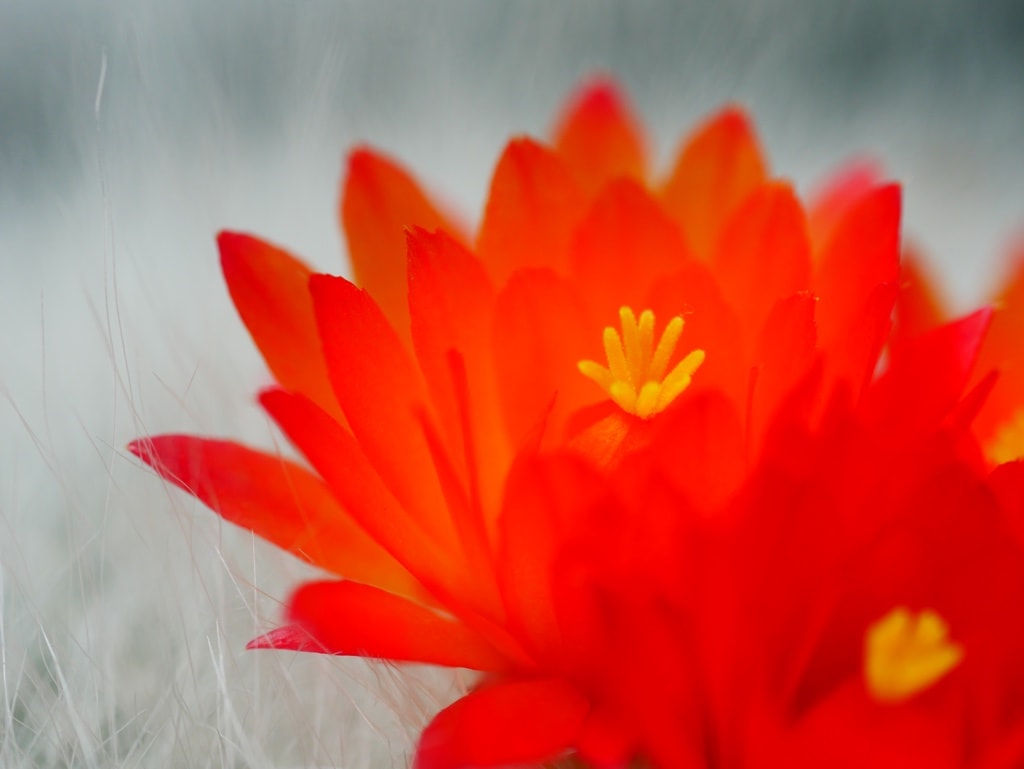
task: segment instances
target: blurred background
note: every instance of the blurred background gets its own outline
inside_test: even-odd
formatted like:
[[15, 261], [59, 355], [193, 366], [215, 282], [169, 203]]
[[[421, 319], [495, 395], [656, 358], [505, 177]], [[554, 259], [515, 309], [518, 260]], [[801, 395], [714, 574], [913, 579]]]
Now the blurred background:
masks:
[[169, 3], [122, 0], [0, 0], [0, 693], [0, 765], [7, 767], [402, 766], [419, 725], [464, 683], [455, 676], [307, 656], [242, 652], [246, 640], [275, 624], [279, 602], [306, 571], [167, 488], [125, 455], [123, 445], [138, 434], [167, 431], [228, 435], [267, 447], [274, 438], [250, 397], [269, 378], [234, 314], [219, 274], [213, 236], [221, 228], [248, 230], [288, 246], [326, 272], [347, 270], [334, 213], [346, 151], [365, 141], [400, 159], [470, 223], [478, 219], [494, 161], [510, 134], [546, 135], [565, 97], [590, 74], [609, 73], [626, 87], [664, 169], [692, 123], [727, 101], [743, 102], [753, 113], [774, 169], [808, 192], [844, 159], [872, 156], [904, 184], [906, 236], [924, 250], [951, 306], [961, 311], [986, 300], [1003, 271], [1010, 240], [1024, 231], [1024, 6], [1017, 0], [870, 0], [824, 3], [802, 0], [483, 2], [179, 0]]

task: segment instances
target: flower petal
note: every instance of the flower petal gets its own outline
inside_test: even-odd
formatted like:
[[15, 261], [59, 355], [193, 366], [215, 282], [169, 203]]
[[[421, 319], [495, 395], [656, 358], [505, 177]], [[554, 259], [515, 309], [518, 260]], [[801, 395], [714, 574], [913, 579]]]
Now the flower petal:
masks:
[[250, 648], [273, 648], [382, 659], [397, 662], [412, 662], [499, 672], [507, 666], [507, 661], [477, 634], [456, 620], [444, 617], [432, 609], [370, 586], [347, 581], [320, 581], [302, 585], [289, 600], [287, 614], [290, 625], [250, 643]]
[[235, 307], [278, 383], [284, 388], [305, 394], [337, 419], [341, 414], [328, 378], [315, 321], [308, 285], [310, 269], [285, 251], [249, 235], [222, 231], [217, 238], [223, 273]]
[[443, 548], [457, 550], [457, 543], [421, 422], [429, 412], [429, 399], [419, 371], [394, 330], [368, 293], [342, 278], [316, 274], [310, 281], [315, 313], [331, 380], [336, 395], [362, 450], [394, 497], [428, 535]]
[[413, 769], [473, 769], [538, 763], [558, 758], [573, 746], [589, 710], [589, 702], [573, 687], [561, 678], [504, 683], [472, 692], [438, 714], [422, 734]]
[[411, 575], [367, 534], [338, 503], [322, 480], [299, 466], [280, 457], [264, 454], [234, 443], [180, 435], [162, 435], [135, 441], [127, 449], [151, 466], [164, 478], [194, 495], [226, 520], [254, 532], [264, 539], [320, 567], [352, 580], [410, 596], [422, 596], [422, 588]]
[[260, 394], [260, 402], [284, 433], [299, 449], [328, 485], [351, 516], [367, 533], [439, 598], [446, 596], [461, 578], [459, 561], [437, 546], [420, 524], [403, 509], [368, 460], [354, 437], [307, 398], [281, 390], [268, 390]]
[[864, 418], [867, 423], [882, 428], [895, 444], [897, 436], [920, 436], [936, 429], [956, 405], [963, 395], [974, 367], [980, 347], [992, 318], [992, 310], [979, 310], [972, 314], [931, 331], [906, 344], [900, 356], [893, 359], [890, 367], [865, 397]]
[[661, 193], [666, 208], [679, 224], [690, 246], [698, 258], [709, 259], [723, 225], [736, 208], [766, 177], [766, 167], [752, 126], [746, 115], [735, 106], [723, 110], [698, 129], [683, 145], [673, 170]]
[[514, 271], [531, 267], [550, 267], [561, 271], [566, 265], [571, 231], [584, 210], [586, 198], [569, 169], [558, 155], [532, 140], [524, 138], [510, 142], [500, 159], [495, 171], [477, 243], [477, 252], [485, 263], [496, 286], [501, 288]]
[[764, 324], [754, 357], [757, 370], [748, 424], [750, 448], [756, 452], [766, 428], [774, 421], [776, 410], [790, 392], [805, 376], [815, 358], [816, 347], [815, 298], [806, 292], [779, 301], [772, 310]]
[[1000, 376], [975, 424], [976, 433], [984, 445], [990, 446], [1000, 430], [1022, 416], [1024, 407], [1024, 352], [1021, 347], [1024, 336], [1024, 244], [1016, 254], [1005, 287], [998, 297], [991, 327], [981, 349], [975, 378], [980, 379], [993, 369], [999, 371]]
[[600, 326], [589, 321], [587, 311], [573, 285], [549, 270], [532, 270], [518, 273], [499, 294], [494, 331], [494, 344], [498, 382], [506, 428], [517, 448], [541, 436], [559, 438], [565, 417], [580, 406], [603, 398], [600, 390], [578, 372], [577, 364], [580, 359], [597, 359], [603, 354]]
[[582, 91], [561, 120], [555, 134], [555, 149], [576, 175], [582, 189], [589, 195], [595, 195], [607, 182], [620, 177], [630, 177], [641, 181], [645, 178], [647, 165], [645, 144], [639, 122], [628, 108], [622, 95], [613, 83], [607, 80], [598, 80]]
[[[645, 189], [634, 181], [622, 179], [609, 184], [594, 202], [576, 230], [571, 244], [570, 263], [571, 274], [578, 282], [581, 295], [585, 297], [595, 318], [605, 325], [617, 326], [619, 307], [628, 306], [639, 314], [647, 305], [652, 283], [663, 276], [680, 270], [690, 258], [683, 238], [677, 227]], [[657, 319], [663, 323], [669, 321], [666, 317]]]
[[351, 154], [341, 200], [340, 215], [356, 280], [373, 297], [401, 338], [409, 339], [409, 317], [407, 297], [405, 229], [417, 225], [430, 230], [441, 228], [456, 236], [460, 229], [439, 211], [411, 176], [395, 162], [368, 148], [360, 148]]
[[884, 185], [861, 197], [834, 226], [830, 237], [822, 249], [814, 278], [814, 290], [820, 299], [817, 314], [821, 347], [829, 348], [841, 341], [846, 333], [855, 326], [877, 285], [898, 280], [900, 249], [900, 188], [895, 185]]
[[723, 225], [722, 233], [714, 249], [713, 264], [723, 295], [739, 316], [749, 343], [760, 333], [761, 326], [776, 302], [810, 288], [811, 258], [806, 222], [801, 204], [788, 184], [777, 182], [769, 182], [758, 187]]
[[872, 160], [862, 158], [851, 161], [827, 180], [823, 188], [814, 194], [809, 209], [809, 229], [816, 256], [830, 237], [835, 226], [858, 200], [878, 186], [883, 177], [881, 170]]
[[486, 510], [491, 514], [490, 529], [499, 506], [502, 481], [511, 459], [510, 445], [502, 423], [494, 366], [493, 335], [495, 294], [483, 266], [475, 256], [442, 231], [432, 234], [418, 229], [409, 234], [409, 296], [414, 344], [418, 361], [450, 439], [456, 441], [454, 451], [468, 473], [466, 490], [474, 500], [478, 514]]

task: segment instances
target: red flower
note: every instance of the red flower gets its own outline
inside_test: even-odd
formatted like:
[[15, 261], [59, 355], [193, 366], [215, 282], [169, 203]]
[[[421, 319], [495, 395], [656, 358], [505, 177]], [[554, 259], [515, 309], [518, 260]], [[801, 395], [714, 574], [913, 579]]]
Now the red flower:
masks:
[[[1024, 498], [1015, 472], [989, 482], [976, 459], [969, 427], [986, 390], [964, 390], [988, 316], [972, 317], [905, 346], [885, 377], [873, 378], [887, 336], [899, 278], [899, 191], [857, 172], [842, 179], [808, 212], [787, 183], [770, 178], [747, 118], [735, 108], [717, 114], [684, 143], [666, 181], [652, 181], [640, 128], [612, 87], [602, 82], [581, 93], [560, 123], [553, 146], [514, 139], [498, 162], [479, 233], [471, 245], [400, 167], [365, 148], [352, 155], [340, 209], [357, 283], [312, 272], [288, 253], [246, 235], [224, 233], [217, 239], [230, 295], [279, 384], [259, 400], [310, 467], [224, 441], [163, 435], [134, 442], [130, 450], [225, 517], [341, 578], [302, 585], [288, 603], [288, 623], [249, 645], [466, 667], [486, 672], [478, 688], [438, 715], [423, 735], [416, 763], [425, 769], [499, 765], [552, 759], [571, 751], [601, 767], [643, 758], [658, 766], [786, 766], [824, 756], [843, 739], [870, 727], [870, 708], [974, 671], [973, 628], [992, 620], [988, 609], [1017, 598], [1011, 547], [986, 569], [970, 560], [991, 543], [1006, 543], [1007, 511]], [[1006, 701], [987, 699], [995, 720], [962, 740], [1003, 738]], [[1013, 585], [981, 607], [964, 600], [993, 574]], [[971, 542], [962, 592], [941, 580]], [[940, 506], [949, 531], [932, 542], [924, 507]], [[960, 522], [953, 499], [984, 513]], [[981, 645], [1001, 660], [1004, 646], [981, 634]], [[979, 665], [978, 680], [991, 687], [991, 666]]]

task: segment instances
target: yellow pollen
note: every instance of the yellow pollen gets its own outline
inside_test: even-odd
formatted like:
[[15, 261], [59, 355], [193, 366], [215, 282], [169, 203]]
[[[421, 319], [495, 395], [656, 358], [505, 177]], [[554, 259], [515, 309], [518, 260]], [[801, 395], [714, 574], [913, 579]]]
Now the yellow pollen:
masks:
[[936, 612], [928, 609], [914, 613], [904, 607], [897, 607], [870, 627], [866, 635], [865, 654], [865, 675], [868, 690], [875, 699], [884, 703], [896, 703], [906, 700], [936, 683], [961, 663], [964, 653], [962, 647], [949, 639], [948, 626]]
[[989, 460], [998, 465], [1024, 457], [1024, 409], [1019, 410], [997, 430], [995, 436], [985, 447], [985, 453]]
[[666, 373], [684, 326], [684, 320], [678, 316], [671, 318], [656, 345], [654, 336], [655, 316], [651, 310], [643, 310], [638, 319], [630, 307], [621, 307], [619, 313], [622, 332], [610, 326], [604, 329], [603, 340], [608, 366], [603, 366], [593, 361], [583, 359], [578, 365], [580, 372], [598, 384], [624, 411], [646, 420], [665, 409], [690, 385], [693, 375], [705, 359], [704, 350], [693, 350]]

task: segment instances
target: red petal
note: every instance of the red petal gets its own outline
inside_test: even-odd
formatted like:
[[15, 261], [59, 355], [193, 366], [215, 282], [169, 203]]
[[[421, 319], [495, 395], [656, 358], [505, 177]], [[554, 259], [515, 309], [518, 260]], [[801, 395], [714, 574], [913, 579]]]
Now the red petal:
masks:
[[501, 396], [506, 430], [518, 448], [542, 431], [546, 437], [561, 438], [561, 426], [566, 416], [582, 405], [604, 399], [602, 392], [578, 371], [577, 364], [582, 359], [604, 360], [600, 326], [589, 321], [588, 314], [573, 284], [546, 270], [533, 270], [517, 274], [499, 295], [494, 336], [499, 392]]
[[755, 351], [754, 359], [757, 370], [749, 425], [751, 446], [755, 453], [766, 428], [774, 421], [776, 410], [790, 392], [804, 377], [814, 359], [816, 350], [815, 301], [811, 294], [805, 293], [790, 297], [776, 304], [765, 323]]
[[571, 231], [583, 212], [586, 200], [580, 188], [562, 159], [550, 150], [529, 139], [520, 139], [510, 143], [498, 163], [493, 179], [477, 243], [477, 251], [485, 263], [496, 285], [500, 288], [516, 270], [531, 267], [565, 268]]
[[583, 90], [569, 108], [555, 133], [555, 148], [575, 174], [583, 190], [589, 195], [596, 194], [608, 181], [625, 176], [643, 180], [646, 174], [646, 149], [640, 126], [614, 84], [606, 80], [599, 80]]
[[834, 228], [853, 205], [878, 185], [882, 178], [881, 170], [872, 160], [859, 159], [851, 162], [842, 168], [828, 180], [823, 188], [813, 195], [809, 217], [809, 229], [816, 256], [830, 237]]
[[[493, 332], [495, 295], [485, 271], [476, 257], [443, 232], [432, 234], [416, 229], [409, 237], [409, 295], [414, 343], [418, 360], [449, 437], [455, 441], [455, 455], [466, 464], [469, 475], [467, 489], [475, 498], [475, 504], [495, 516], [500, 502], [501, 487], [511, 454], [507, 435], [503, 427], [494, 366]], [[453, 370], [452, 353], [458, 353], [462, 362], [461, 368]]]
[[299, 448], [354, 519], [367, 533], [439, 598], [449, 594], [454, 583], [461, 579], [459, 561], [452, 553], [441, 550], [399, 504], [369, 462], [354, 437], [306, 398], [279, 390], [270, 390], [261, 394], [260, 402], [290, 440]]
[[432, 203], [413, 178], [394, 162], [370, 149], [361, 147], [350, 155], [340, 210], [340, 216], [357, 282], [370, 293], [401, 337], [408, 340], [409, 318], [407, 297], [405, 232], [408, 227], [419, 226], [430, 230], [441, 228], [451, 233], [460, 232]]
[[429, 402], [420, 374], [398, 336], [368, 293], [342, 278], [317, 275], [311, 278], [310, 289], [329, 373], [336, 395], [362, 450], [397, 501], [437, 543], [446, 549], [456, 549], [456, 541], [421, 422]]
[[[581, 295], [585, 297], [595, 317], [605, 325], [618, 326], [618, 309], [628, 305], [638, 314], [645, 309], [653, 282], [660, 277], [680, 270], [689, 258], [684, 241], [676, 225], [642, 187], [632, 180], [620, 180], [609, 185], [595, 201], [575, 232], [571, 247], [570, 263], [572, 275], [577, 279]], [[663, 325], [669, 318], [658, 318]]]
[[270, 648], [382, 659], [398, 662], [414, 662], [479, 670], [499, 671], [507, 667], [507, 661], [472, 630], [455, 620], [444, 617], [433, 610], [376, 588], [347, 581], [322, 581], [302, 585], [288, 602], [288, 619], [291, 625], [273, 632], [251, 643], [249, 648]]
[[128, 446], [129, 450], [156, 470], [161, 476], [193, 494], [229, 522], [251, 530], [263, 538], [323, 568], [353, 580], [412, 596], [422, 595], [422, 589], [411, 575], [368, 535], [337, 502], [322, 480], [302, 468], [279, 457], [263, 454], [231, 442], [208, 440], [189, 436], [165, 435], [135, 441]]
[[904, 346], [903, 354], [893, 360], [890, 368], [865, 397], [865, 421], [878, 426], [891, 436], [903, 435], [914, 436], [936, 429], [964, 394], [981, 345], [992, 318], [992, 310], [981, 310], [927, 333]]
[[786, 183], [766, 183], [753, 192], [724, 225], [721, 236], [714, 250], [713, 267], [725, 298], [740, 318], [747, 340], [755, 339], [771, 308], [779, 301], [810, 287], [811, 257], [803, 209], [791, 188]]
[[744, 113], [736, 108], [727, 108], [706, 122], [685, 143], [670, 177], [661, 194], [667, 209], [680, 225], [689, 244], [698, 258], [709, 259], [723, 225], [736, 208], [766, 177], [766, 167], [750, 122]]
[[308, 283], [311, 272], [304, 264], [286, 252], [251, 236], [223, 231], [217, 238], [223, 272], [234, 304], [276, 380], [287, 389], [305, 394], [336, 418], [340, 418], [340, 412], [329, 382], [316, 326]]
[[[508, 615], [508, 624], [541, 658], [577, 666], [582, 662], [576, 656], [580, 648], [568, 640], [588, 636], [587, 630], [593, 627], [589, 619], [589, 598], [584, 587], [578, 584], [573, 592], [562, 589], [574, 579], [567, 569], [567, 557], [587, 552], [591, 563], [605, 563], [601, 553], [616, 549], [615, 529], [606, 518], [619, 510], [608, 505], [609, 492], [600, 475], [576, 456], [558, 455], [549, 459], [522, 457], [513, 468], [508, 481], [499, 525], [501, 548], [498, 555], [498, 576]], [[600, 647], [600, 638], [589, 634], [592, 640], [586, 648]]]
[[821, 254], [814, 279], [814, 288], [820, 300], [817, 313], [821, 346], [827, 349], [840, 342], [858, 320], [877, 285], [897, 281], [899, 273], [900, 188], [894, 184], [877, 188], [861, 197], [836, 224]]
[[558, 758], [573, 746], [589, 710], [589, 703], [573, 686], [559, 679], [551, 679], [500, 684], [473, 692], [439, 713], [422, 734], [413, 769], [467, 769], [540, 763]]

